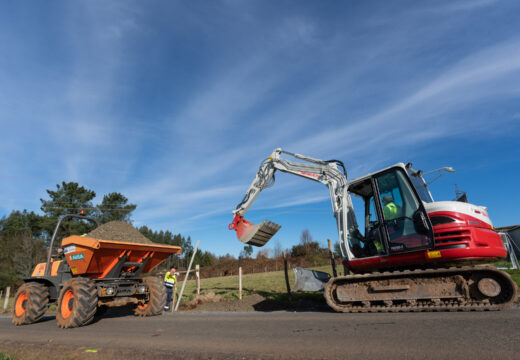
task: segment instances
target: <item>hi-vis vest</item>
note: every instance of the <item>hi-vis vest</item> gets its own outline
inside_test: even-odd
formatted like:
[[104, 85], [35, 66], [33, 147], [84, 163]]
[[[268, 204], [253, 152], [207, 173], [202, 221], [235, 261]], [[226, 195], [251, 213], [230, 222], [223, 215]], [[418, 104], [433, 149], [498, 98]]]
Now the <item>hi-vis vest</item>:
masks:
[[173, 274], [172, 276], [168, 271], [165, 275], [164, 279], [164, 283], [166, 287], [174, 287], [176, 282], [176, 276]]
[[383, 211], [385, 219], [386, 220], [392, 220], [398, 217], [398, 214], [399, 210], [397, 206], [394, 202], [391, 202], [384, 206]]

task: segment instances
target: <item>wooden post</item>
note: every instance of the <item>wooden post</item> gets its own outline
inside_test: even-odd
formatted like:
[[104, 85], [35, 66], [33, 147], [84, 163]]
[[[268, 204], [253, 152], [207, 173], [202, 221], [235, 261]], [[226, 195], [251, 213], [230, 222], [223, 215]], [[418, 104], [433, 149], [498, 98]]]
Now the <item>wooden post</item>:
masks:
[[7, 308], [8, 304], [9, 297], [10, 293], [10, 288], [9, 285], [6, 289], [6, 293], [3, 307], [3, 311], [5, 312]]
[[242, 300], [242, 259], [243, 258], [239, 257], [239, 262], [238, 260], [239, 268], [238, 272], [239, 282], [239, 299]]
[[172, 300], [170, 305], [169, 303], [170, 309], [169, 311], [172, 312], [174, 311], [174, 306], [172, 305], [176, 304], [177, 290], [177, 281], [174, 286], [174, 290]]
[[335, 264], [334, 253], [332, 248], [331, 241], [332, 240], [328, 239], [328, 243], [330, 259], [333, 273], [333, 277], [337, 277], [336, 265]]
[[177, 311], [180, 304], [180, 301], [182, 297], [184, 289], [186, 284], [187, 278], [191, 269], [192, 264], [197, 251], [198, 246], [199, 244], [199, 240], [197, 240], [192, 257], [191, 258], [183, 283], [175, 308], [175, 311]]
[[287, 257], [285, 251], [283, 253], [284, 267], [285, 277], [287, 292], [289, 296], [290, 298], [291, 296], [291, 292], [289, 280], [288, 274], [288, 270]]
[[199, 264], [196, 264], [195, 268], [196, 274], [196, 294], [199, 295], [200, 295], [200, 268]]

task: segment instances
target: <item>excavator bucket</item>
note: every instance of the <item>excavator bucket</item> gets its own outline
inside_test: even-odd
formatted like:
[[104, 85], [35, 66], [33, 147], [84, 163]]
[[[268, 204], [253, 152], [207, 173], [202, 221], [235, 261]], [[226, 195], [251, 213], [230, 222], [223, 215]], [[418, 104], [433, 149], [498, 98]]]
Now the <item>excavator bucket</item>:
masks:
[[239, 215], [235, 215], [233, 222], [229, 226], [229, 230], [236, 230], [238, 240], [246, 244], [260, 247], [266, 244], [276, 233], [282, 226], [267, 220], [258, 225], [256, 225], [248, 221]]

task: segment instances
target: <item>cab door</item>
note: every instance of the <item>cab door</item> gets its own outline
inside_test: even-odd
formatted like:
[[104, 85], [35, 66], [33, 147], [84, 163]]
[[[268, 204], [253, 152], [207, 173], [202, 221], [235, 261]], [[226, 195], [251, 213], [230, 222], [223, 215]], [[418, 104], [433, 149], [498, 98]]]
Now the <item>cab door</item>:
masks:
[[389, 255], [406, 252], [422, 250], [429, 248], [433, 248], [434, 240], [432, 227], [424, 207], [403, 168], [395, 167], [376, 174], [373, 178], [376, 189], [377, 199], [376, 203], [381, 221], [383, 230], [386, 234]]

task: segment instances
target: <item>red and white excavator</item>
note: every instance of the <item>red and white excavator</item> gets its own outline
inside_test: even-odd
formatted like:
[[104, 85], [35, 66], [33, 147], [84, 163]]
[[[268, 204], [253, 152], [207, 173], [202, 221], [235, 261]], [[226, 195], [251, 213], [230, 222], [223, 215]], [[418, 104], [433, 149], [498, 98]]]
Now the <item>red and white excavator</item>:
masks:
[[[517, 286], [510, 276], [490, 265], [481, 265], [506, 257], [507, 253], [499, 236], [495, 231], [484, 207], [456, 201], [434, 201], [420, 171], [413, 170], [410, 164], [399, 163], [379, 171], [348, 181], [344, 164], [338, 160], [325, 161], [277, 149], [264, 161], [244, 197], [233, 212], [234, 218], [229, 228], [236, 231], [238, 239], [244, 243], [259, 246], [265, 245], [281, 227], [267, 220], [257, 226], [244, 219], [244, 215], [262, 190], [272, 184], [277, 170], [325, 184], [329, 189], [333, 213], [336, 220], [344, 266], [350, 275], [331, 278], [325, 286], [325, 297], [330, 307], [339, 312], [438, 311], [500, 310], [509, 307], [517, 297]], [[296, 163], [281, 157], [282, 153], [302, 161]]]

